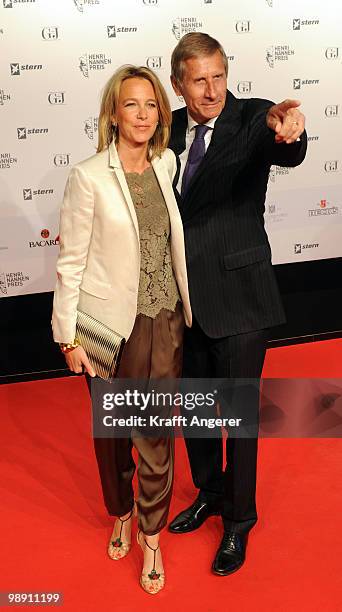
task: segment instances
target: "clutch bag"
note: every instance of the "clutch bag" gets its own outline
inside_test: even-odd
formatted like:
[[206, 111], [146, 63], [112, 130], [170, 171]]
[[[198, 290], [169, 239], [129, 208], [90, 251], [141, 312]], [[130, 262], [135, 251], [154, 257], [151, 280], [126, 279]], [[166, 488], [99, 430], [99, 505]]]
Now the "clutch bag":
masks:
[[104, 379], [109, 379], [115, 376], [119, 366], [121, 356], [125, 343], [125, 339], [119, 334], [109, 328], [105, 325], [84, 312], [77, 310], [76, 334], [75, 338], [84, 349], [91, 364], [97, 375]]

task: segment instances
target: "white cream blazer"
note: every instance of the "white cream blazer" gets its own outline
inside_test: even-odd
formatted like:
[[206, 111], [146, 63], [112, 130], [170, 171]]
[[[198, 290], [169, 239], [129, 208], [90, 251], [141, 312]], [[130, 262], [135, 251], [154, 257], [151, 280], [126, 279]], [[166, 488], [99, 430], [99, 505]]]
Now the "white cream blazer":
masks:
[[[140, 272], [140, 250], [138, 221], [125, 176], [115, 145], [112, 143], [109, 148], [77, 164], [71, 169], [66, 186], [60, 216], [60, 251], [57, 263], [57, 282], [54, 295], [52, 319], [53, 337], [56, 342], [71, 343], [75, 337], [77, 308], [85, 312], [128, 339], [132, 331], [137, 312], [137, 302]], [[171, 231], [171, 250], [172, 264], [182, 301], [186, 324], [191, 327], [192, 317], [189, 296], [182, 222], [172, 187], [172, 180], [176, 171], [176, 162], [174, 154], [170, 149], [166, 149], [161, 156], [153, 159], [152, 164], [169, 212]]]

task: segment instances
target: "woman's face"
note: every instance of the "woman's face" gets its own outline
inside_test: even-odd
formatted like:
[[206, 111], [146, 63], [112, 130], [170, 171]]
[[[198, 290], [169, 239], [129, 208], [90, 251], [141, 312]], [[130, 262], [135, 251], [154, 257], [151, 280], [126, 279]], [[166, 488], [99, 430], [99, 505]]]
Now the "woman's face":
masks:
[[119, 132], [119, 142], [135, 146], [147, 143], [153, 135], [156, 129], [159, 118], [156, 98], [153, 86], [149, 81], [143, 78], [134, 77], [122, 81], [116, 114], [112, 121], [117, 124]]

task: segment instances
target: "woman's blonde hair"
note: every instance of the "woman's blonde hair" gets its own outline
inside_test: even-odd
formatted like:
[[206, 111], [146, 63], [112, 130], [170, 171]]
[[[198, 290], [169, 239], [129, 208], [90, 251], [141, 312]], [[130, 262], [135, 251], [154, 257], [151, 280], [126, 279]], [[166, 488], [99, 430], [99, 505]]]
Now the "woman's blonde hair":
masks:
[[97, 153], [109, 147], [114, 137], [116, 145], [119, 141], [120, 136], [118, 128], [113, 132], [112, 118], [116, 113], [121, 86], [124, 80], [132, 78], [142, 78], [147, 80], [152, 84], [155, 94], [158, 108], [159, 120], [156, 130], [149, 142], [149, 149], [148, 154], [150, 162], [156, 156], [160, 156], [162, 152], [167, 146], [169, 140], [172, 115], [169, 101], [164, 88], [156, 74], [147, 67], [130, 65], [124, 65], [117, 70], [109, 80], [105, 86], [103, 92], [98, 125], [98, 142]]

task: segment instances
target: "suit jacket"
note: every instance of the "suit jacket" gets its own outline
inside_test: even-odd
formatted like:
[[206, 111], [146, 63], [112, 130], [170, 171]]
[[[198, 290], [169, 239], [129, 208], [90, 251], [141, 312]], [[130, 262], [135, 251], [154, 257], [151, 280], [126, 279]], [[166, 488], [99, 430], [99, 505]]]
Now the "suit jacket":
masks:
[[[124, 173], [114, 143], [109, 148], [74, 166], [71, 171], [66, 185], [60, 219], [60, 252], [57, 262], [57, 282], [55, 290], [52, 319], [53, 335], [56, 342], [71, 343], [75, 337], [77, 307], [128, 339], [133, 327], [136, 316], [140, 269], [140, 250], [138, 221]], [[172, 180], [176, 171], [176, 160], [171, 150], [166, 149], [160, 158], [154, 158], [152, 165], [166, 202], [170, 219], [172, 264], [182, 300], [187, 325], [191, 326], [191, 312], [188, 289], [182, 221], [172, 187]]]
[[[267, 328], [284, 322], [285, 318], [271, 262], [271, 251], [264, 225], [264, 206], [270, 166], [274, 164], [285, 166], [295, 166], [301, 163], [305, 157], [307, 142], [306, 133], [302, 135], [300, 141], [290, 145], [274, 143], [274, 132], [266, 126], [266, 113], [273, 102], [260, 99], [237, 99], [228, 91], [225, 106], [215, 123], [211, 141], [206, 153], [190, 184], [183, 202], [178, 195], [183, 222], [189, 283], [190, 299], [193, 313], [204, 332], [210, 337], [217, 338]], [[185, 107], [173, 112], [172, 134], [169, 146], [178, 155], [184, 150], [187, 125], [187, 112]], [[179, 167], [173, 184], [178, 184]]]

